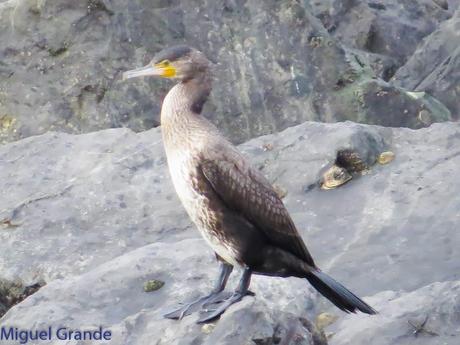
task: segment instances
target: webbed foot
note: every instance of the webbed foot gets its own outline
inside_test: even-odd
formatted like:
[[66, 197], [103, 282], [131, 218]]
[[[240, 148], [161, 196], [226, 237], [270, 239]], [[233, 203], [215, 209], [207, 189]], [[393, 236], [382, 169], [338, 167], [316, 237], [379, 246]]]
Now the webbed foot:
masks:
[[230, 306], [242, 300], [245, 296], [249, 295], [253, 296], [255, 294], [248, 291], [247, 293], [235, 292], [229, 296], [226, 300], [220, 302], [216, 301], [213, 303], [205, 303], [202, 308], [200, 312], [200, 317], [197, 323], [204, 323], [212, 321], [216, 319], [222, 315]]
[[168, 313], [163, 315], [166, 318], [180, 320], [185, 316], [189, 315], [201, 309], [206, 305], [218, 304], [228, 299], [231, 293], [227, 292], [214, 292], [206, 296], [201, 297], [189, 303], [187, 303], [180, 307]]
[[221, 302], [229, 298], [229, 293], [222, 292], [225, 288], [228, 279], [234, 267], [224, 262], [221, 264], [221, 268], [218, 279], [214, 288], [210, 294], [199, 298], [176, 309], [164, 315], [165, 318], [180, 320], [185, 316], [189, 315], [201, 308], [206, 304], [210, 304], [217, 303]]
[[224, 301], [220, 303], [215, 302], [213, 303], [217, 305], [213, 308], [212, 303], [206, 303], [203, 305], [203, 309], [200, 313], [200, 317], [197, 323], [205, 323], [214, 320], [219, 317], [232, 305], [242, 300], [244, 296], [250, 295], [254, 295], [254, 293], [248, 290], [252, 273], [250, 269], [246, 268], [244, 271], [239, 283], [238, 287], [232, 295]]

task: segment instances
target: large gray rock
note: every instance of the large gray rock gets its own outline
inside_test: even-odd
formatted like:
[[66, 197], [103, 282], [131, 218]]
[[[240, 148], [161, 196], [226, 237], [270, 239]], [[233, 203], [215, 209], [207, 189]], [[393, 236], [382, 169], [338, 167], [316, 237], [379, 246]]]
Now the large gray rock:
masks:
[[[158, 129], [136, 135], [128, 129], [118, 129], [92, 133], [82, 137], [66, 134], [50, 133], [1, 147], [1, 175], [0, 222], [6, 219], [12, 223], [1, 233], [6, 236], [1, 251], [0, 270], [4, 278], [11, 279], [20, 277], [28, 283], [39, 275], [47, 281], [57, 278], [86, 271], [89, 266], [94, 266], [106, 261], [107, 256], [114, 257], [131, 248], [158, 241], [165, 236], [169, 238], [175, 233], [181, 233], [190, 226], [182, 209], [177, 207], [178, 202], [167, 174], [160, 133]], [[169, 212], [175, 209], [175, 215]], [[63, 242], [62, 233], [66, 234]]]
[[[224, 316], [210, 335], [205, 334], [199, 325], [195, 324], [198, 314], [188, 317], [179, 322], [165, 319], [162, 315], [180, 301], [196, 298], [199, 293], [204, 294], [209, 289], [211, 280], [217, 273], [213, 258], [204, 254], [210, 251], [201, 239], [183, 239], [167, 243], [159, 242], [130, 252], [95, 268], [83, 275], [51, 283], [38, 293], [17, 306], [0, 321], [1, 326], [12, 325], [22, 329], [33, 328], [44, 329], [53, 324], [55, 330], [61, 325], [74, 329], [103, 325], [113, 332], [113, 340], [109, 344], [147, 344], [151, 343], [184, 344], [253, 344], [252, 339], [270, 339], [282, 329], [290, 329], [290, 319], [298, 319], [311, 305], [305, 282], [272, 281], [268, 282], [261, 279], [254, 279], [253, 288], [258, 290], [257, 298], [247, 298]], [[166, 281], [166, 287], [150, 294], [144, 292], [142, 288], [143, 282], [152, 278]], [[297, 344], [307, 345], [316, 344], [309, 340], [310, 333], [305, 331], [305, 341]], [[53, 344], [62, 344], [62, 340], [54, 339]], [[296, 289], [305, 292], [298, 296]]]
[[[360, 315], [353, 318], [348, 318], [330, 329], [334, 332], [329, 344], [341, 345], [350, 344], [366, 344], [371, 339], [373, 345], [396, 344], [400, 345], [417, 344], [457, 344], [460, 336], [458, 325], [460, 317], [460, 281], [453, 281], [437, 282], [410, 292], [400, 292], [388, 291], [382, 292], [373, 297], [372, 301], [379, 309], [381, 315], [374, 318], [367, 318]], [[418, 328], [424, 323], [424, 328]]]
[[[367, 103], [362, 107], [360, 81], [371, 82], [377, 77], [388, 79], [402, 60], [407, 58], [421, 39], [451, 14], [429, 0], [396, 2], [388, 1], [381, 5], [369, 1], [326, 2], [322, 4], [289, 1], [181, 0], [170, 1], [120, 0], [55, 1], [9, 0], [0, 2], [0, 142], [11, 141], [52, 130], [79, 133], [111, 127], [128, 127], [136, 131], [158, 126], [161, 100], [170, 86], [169, 82], [148, 80], [120, 82], [121, 71], [146, 64], [155, 53], [166, 46], [184, 42], [202, 49], [215, 63], [216, 80], [212, 98], [205, 112], [235, 143], [252, 137], [277, 131], [308, 120], [331, 122], [347, 120], [381, 125], [419, 127], [451, 117], [443, 108], [439, 113], [428, 104], [423, 105], [434, 115], [429, 123], [418, 122], [416, 113], [408, 117], [416, 121], [407, 121], [400, 99], [401, 92], [392, 86], [394, 102], [382, 113], [379, 104]], [[332, 16], [335, 30], [327, 22], [326, 14]], [[358, 21], [355, 16], [365, 16]]]
[[[460, 188], [456, 173], [459, 162], [460, 124], [436, 124], [422, 130], [396, 129], [359, 125], [347, 122], [339, 124], [308, 123], [250, 141], [240, 147], [272, 182], [286, 191], [285, 202], [319, 266], [372, 304], [380, 313], [374, 317], [343, 314], [316, 293], [301, 279], [254, 277], [252, 289], [256, 295], [231, 308], [208, 334], [194, 323], [196, 314], [177, 322], [161, 318], [170, 307], [210, 289], [217, 268], [211, 251], [193, 228], [173, 192], [166, 168], [158, 129], [137, 134], [125, 129], [109, 130], [83, 135], [49, 133], [2, 146], [0, 150], [0, 273], [0, 278], [21, 279], [29, 284], [43, 278], [48, 284], [13, 308], [1, 319], [0, 325], [27, 328], [64, 325], [70, 328], [107, 327], [113, 331], [115, 344], [148, 344], [153, 343], [184, 344], [251, 344], [255, 338], [261, 344], [270, 344], [270, 339], [281, 338], [288, 344], [293, 332], [299, 335], [299, 344], [322, 344], [321, 336], [313, 337], [314, 327], [307, 320], [326, 310], [340, 317], [325, 333], [334, 332], [329, 344], [368, 344], [370, 336], [376, 336], [376, 343], [427, 344], [434, 340], [444, 344], [458, 344], [458, 286], [460, 279], [458, 216]], [[370, 171], [335, 190], [325, 191], [317, 187], [318, 172], [333, 161], [338, 150], [356, 147], [357, 142], [365, 147], [394, 151], [396, 159], [386, 166], [374, 165]], [[426, 329], [439, 334], [437, 338], [422, 332], [415, 338], [408, 322], [419, 323], [429, 314]], [[159, 291], [143, 293], [143, 282], [152, 279], [164, 280], [165, 284]], [[233, 274], [230, 289], [236, 284], [237, 274]]]

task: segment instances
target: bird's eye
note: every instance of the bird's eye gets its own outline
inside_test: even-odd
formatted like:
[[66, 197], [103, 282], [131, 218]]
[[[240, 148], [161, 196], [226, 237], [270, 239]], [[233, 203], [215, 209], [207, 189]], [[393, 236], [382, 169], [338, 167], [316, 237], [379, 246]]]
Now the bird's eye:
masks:
[[170, 61], [168, 60], [163, 60], [162, 63], [164, 66], [169, 66], [170, 65]]

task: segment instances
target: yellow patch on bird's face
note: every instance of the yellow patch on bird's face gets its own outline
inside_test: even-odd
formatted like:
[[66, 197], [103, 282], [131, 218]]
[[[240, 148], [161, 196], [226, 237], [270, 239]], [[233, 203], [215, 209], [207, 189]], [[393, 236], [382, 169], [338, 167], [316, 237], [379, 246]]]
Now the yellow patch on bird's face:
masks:
[[161, 76], [167, 78], [171, 78], [175, 76], [176, 76], [176, 69], [171, 63], [169, 60], [164, 60], [155, 64], [154, 63], [154, 67], [162, 71], [162, 72]]

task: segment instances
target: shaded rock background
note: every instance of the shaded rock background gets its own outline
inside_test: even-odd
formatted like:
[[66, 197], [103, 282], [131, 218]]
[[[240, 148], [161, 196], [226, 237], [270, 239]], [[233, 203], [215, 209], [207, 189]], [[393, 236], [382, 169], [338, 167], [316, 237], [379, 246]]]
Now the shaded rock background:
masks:
[[457, 11], [452, 18], [442, 23], [439, 28], [424, 40], [404, 66], [399, 69], [393, 78], [395, 84], [405, 88], [420, 91], [425, 91], [432, 95], [445, 104], [453, 113], [458, 115], [460, 112], [460, 88], [459, 84], [460, 76], [460, 48], [459, 44], [460, 36], [460, 11]]
[[139, 80], [120, 83], [120, 71], [146, 64], [154, 53], [166, 46], [185, 42], [202, 50], [217, 63], [215, 88], [205, 113], [237, 144], [252, 137], [277, 131], [308, 120], [330, 122], [349, 120], [372, 124], [421, 128], [435, 122], [458, 119], [459, 77], [458, 73], [459, 19], [458, 0], [345, 0], [312, 1], [200, 0], [149, 1], [91, 0], [80, 1], [18, 0], [1, 0], [0, 8], [0, 142], [7, 142], [52, 130], [80, 133], [111, 127], [128, 127], [138, 132], [158, 125], [161, 100], [170, 86], [168, 81]]
[[[49, 133], [4, 145], [0, 149], [0, 278], [11, 280], [20, 279], [27, 285], [43, 279], [48, 284], [8, 311], [0, 321], [0, 326], [13, 326], [25, 328], [64, 325], [70, 328], [96, 328], [102, 325], [114, 331], [114, 344], [270, 344], [280, 338], [287, 344], [323, 344], [324, 340], [307, 320], [314, 320], [317, 314], [326, 311], [338, 316], [338, 320], [324, 331], [332, 334], [328, 344], [382, 344], [458, 344], [460, 336], [460, 274], [458, 221], [460, 205], [459, 183], [457, 173], [460, 162], [460, 123], [445, 123], [418, 130], [387, 128], [350, 123], [326, 124], [308, 122], [279, 133], [254, 139], [240, 147], [272, 182], [285, 190], [285, 202], [319, 266], [373, 305], [380, 313], [374, 316], [344, 314], [314, 292], [303, 279], [254, 277], [252, 288], [256, 295], [231, 308], [213, 328], [205, 330], [194, 323], [198, 316], [192, 315], [179, 322], [163, 319], [161, 315], [180, 301], [187, 300], [210, 289], [217, 266], [210, 250], [190, 223], [172, 189], [167, 172], [158, 128], [137, 134], [127, 129], [114, 129], [80, 135]], [[333, 161], [339, 149], [353, 148], [357, 143], [369, 149], [393, 150], [396, 159], [386, 166], [374, 165], [367, 174], [357, 177], [338, 189], [325, 191], [318, 188], [318, 172]], [[143, 283], [152, 279], [164, 281], [165, 285], [154, 293], [143, 292]], [[409, 323], [419, 324], [427, 317], [426, 329], [438, 335], [421, 332], [416, 338]], [[233, 274], [228, 288], [236, 284], [239, 274]]]

